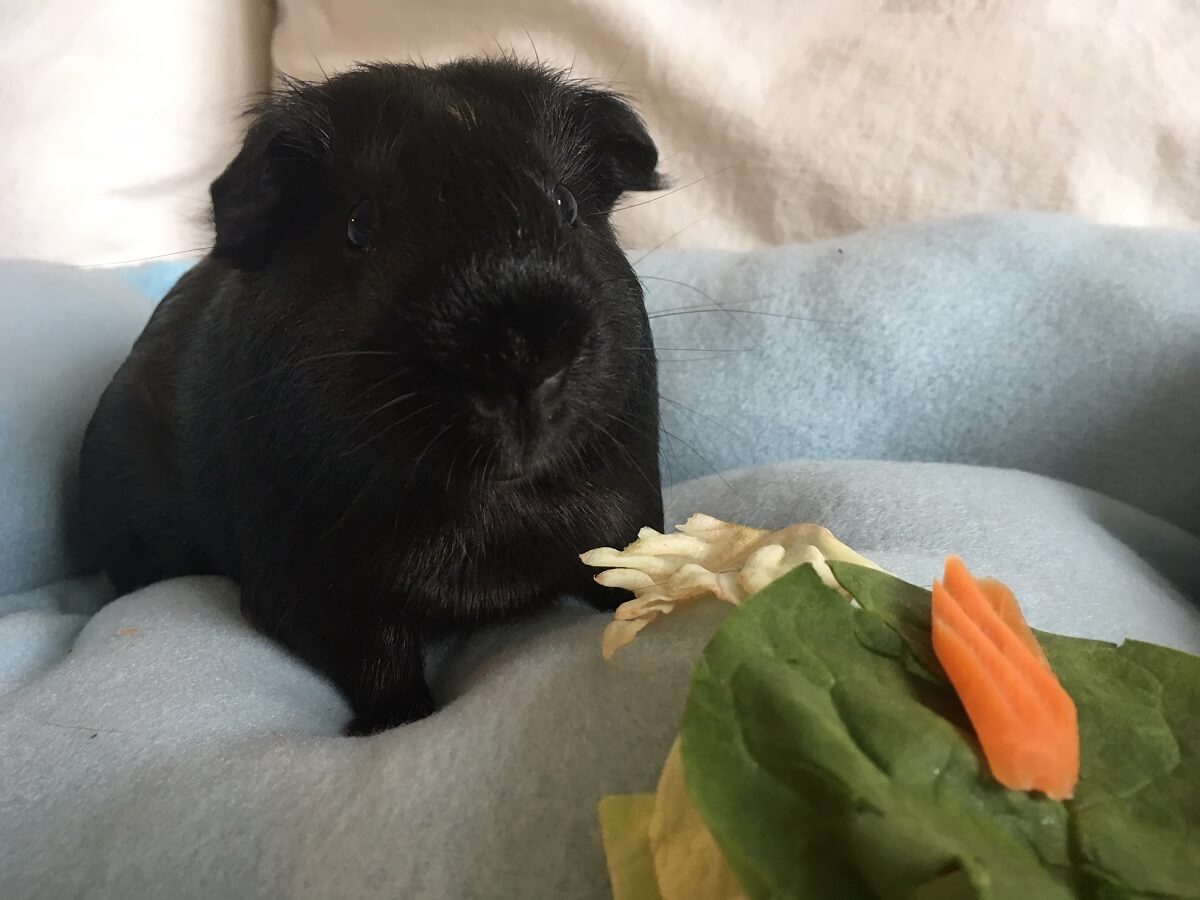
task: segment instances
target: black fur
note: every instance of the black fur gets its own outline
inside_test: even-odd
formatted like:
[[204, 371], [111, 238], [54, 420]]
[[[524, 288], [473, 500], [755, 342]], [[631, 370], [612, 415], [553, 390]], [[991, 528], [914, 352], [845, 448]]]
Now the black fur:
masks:
[[[576, 554], [597, 545], [624, 545], [642, 524], [661, 527], [656, 369], [641, 289], [608, 224], [612, 205], [623, 192], [657, 187], [657, 153], [641, 122], [620, 98], [540, 68], [505, 60], [462, 62], [436, 68], [393, 65], [366, 66], [319, 85], [291, 84], [259, 107], [240, 153], [212, 186], [216, 246], [164, 299], [102, 398], [86, 435], [81, 464], [83, 513], [113, 582], [121, 592], [178, 574], [219, 573], [239, 580], [244, 612], [257, 626], [334, 680], [354, 706], [350, 733], [368, 733], [425, 716], [435, 708], [423, 675], [423, 646], [431, 639], [541, 607], [570, 592], [608, 609], [624, 598], [595, 584]], [[347, 240], [347, 220], [365, 198], [371, 202], [370, 246], [361, 250]], [[555, 200], [564, 185], [578, 200], [579, 218], [573, 225]]]

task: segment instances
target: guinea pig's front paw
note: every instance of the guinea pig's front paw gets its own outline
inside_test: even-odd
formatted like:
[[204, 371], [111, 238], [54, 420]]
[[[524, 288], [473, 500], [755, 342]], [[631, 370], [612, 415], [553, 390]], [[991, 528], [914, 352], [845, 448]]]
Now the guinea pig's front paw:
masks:
[[382, 715], [373, 713], [357, 715], [350, 720], [343, 731], [346, 736], [357, 737], [368, 736], [425, 718], [435, 712], [435, 707], [431, 703], [428, 708], [419, 709], [411, 708], [401, 711], [395, 711]]
[[358, 737], [372, 735], [425, 718], [436, 711], [436, 705], [427, 691], [420, 695], [407, 697], [402, 701], [394, 700], [390, 703], [382, 704], [358, 712], [345, 727], [344, 732], [346, 736]]

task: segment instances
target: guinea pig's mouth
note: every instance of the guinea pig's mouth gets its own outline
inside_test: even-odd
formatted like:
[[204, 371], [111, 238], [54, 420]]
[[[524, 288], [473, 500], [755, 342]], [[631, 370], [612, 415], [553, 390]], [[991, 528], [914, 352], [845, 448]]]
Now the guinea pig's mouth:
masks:
[[506, 467], [498, 467], [487, 474], [486, 480], [489, 485], [502, 488], [514, 487], [530, 483], [542, 475], [549, 467], [549, 462], [539, 464], [535, 463], [524, 466]]
[[506, 472], [492, 472], [486, 480], [489, 485], [500, 487], [514, 486], [529, 481], [534, 477], [533, 473], [526, 471]]
[[501, 488], [511, 488], [529, 484], [545, 478], [548, 474], [559, 472], [557, 465], [562, 454], [554, 451], [553, 447], [543, 444], [536, 449], [531, 447], [511, 448], [509, 452], [501, 454], [501, 458], [495, 461], [485, 474], [487, 484]]
[[578, 435], [581, 425], [573, 417], [539, 408], [533, 403], [521, 403], [490, 418], [485, 413], [486, 440], [491, 446], [482, 470], [488, 484], [504, 487], [520, 485], [544, 478], [549, 473], [561, 473], [564, 460]]

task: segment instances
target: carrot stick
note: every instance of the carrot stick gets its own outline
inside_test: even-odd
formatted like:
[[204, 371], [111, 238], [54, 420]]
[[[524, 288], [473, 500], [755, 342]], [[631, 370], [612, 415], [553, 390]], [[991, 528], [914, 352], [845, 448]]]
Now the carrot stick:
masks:
[[1048, 664], [1010, 591], [998, 582], [979, 584], [956, 556], [946, 559], [944, 582], [933, 582], [932, 633], [934, 652], [963, 703], [993, 775], [1003, 786], [1016, 790], [1039, 790], [1056, 800], [1072, 796], [1079, 772], [1079, 739], [1075, 707]]
[[1034, 654], [1042, 663], [1049, 665], [1041, 647], [1027, 623], [1011, 590], [1001, 582], [988, 578], [977, 579], [978, 586], [989, 603], [1008, 627]]

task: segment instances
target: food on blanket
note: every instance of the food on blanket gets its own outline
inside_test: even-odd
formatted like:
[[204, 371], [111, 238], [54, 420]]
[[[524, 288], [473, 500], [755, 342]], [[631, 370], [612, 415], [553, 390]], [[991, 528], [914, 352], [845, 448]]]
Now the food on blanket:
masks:
[[352, 734], [371, 733], [426, 716], [436, 707], [425, 678], [425, 642], [547, 607], [568, 593], [611, 611], [626, 595], [596, 584], [576, 554], [586, 547], [627, 542], [641, 524], [662, 525], [656, 360], [641, 287], [608, 222], [619, 196], [657, 187], [657, 151], [641, 120], [617, 94], [539, 65], [498, 58], [430, 66], [377, 64], [341, 73], [318, 85], [288, 83], [258, 107], [240, 152], [212, 186], [215, 246], [165, 297], [101, 400], [85, 438], [81, 469], [82, 516], [107, 574], [121, 592], [167, 577], [198, 573], [230, 575], [240, 582], [242, 608], [256, 625], [335, 682], [353, 708]]
[[1075, 705], [1053, 673], [1010, 592], [993, 582], [984, 592], [958, 557], [946, 559], [944, 581], [934, 580], [932, 594], [932, 641], [935, 654], [962, 702], [992, 772], [1000, 783], [1015, 790], [1039, 790], [1055, 800], [1072, 797], [1079, 774], [1079, 737]]
[[137, 633], [140, 630], [136, 627], [124, 627], [119, 629], [117, 633], [120, 636], [131, 636]]
[[[932, 593], [871, 569], [834, 561], [828, 564], [839, 586], [858, 602], [850, 605], [808, 565], [789, 572], [732, 612], [707, 647], [693, 674], [680, 738], [685, 787], [713, 838], [705, 853], [721, 853], [748, 897], [876, 898], [883, 897], [1058, 900], [1125, 897], [1196, 898], [1200, 881], [1200, 674], [1200, 657], [1136, 641], [1115, 645], [1030, 631], [1079, 709], [1080, 775], [1072, 800], [1007, 789], [992, 778], [963, 706], [934, 653]], [[650, 891], [653, 867], [642, 866], [637, 875]], [[1031, 664], [1033, 650], [1005, 630]], [[957, 592], [960, 578], [953, 565], [947, 579]], [[660, 829], [658, 846], [674, 840]], [[677, 839], [699, 848], [684, 832]]]
[[633, 591], [635, 597], [618, 607], [602, 638], [602, 654], [607, 660], [650, 622], [684, 604], [711, 597], [736, 605], [785, 573], [805, 563], [810, 563], [827, 585], [842, 591], [826, 562], [833, 559], [873, 568], [877, 567], [839, 541], [827, 528], [813, 524], [796, 524], [773, 532], [722, 521], [703, 514], [694, 514], [672, 534], [664, 534], [647, 527], [639, 531], [637, 540], [620, 550], [602, 546], [579, 556], [586, 565], [606, 569], [594, 577], [599, 584]]

